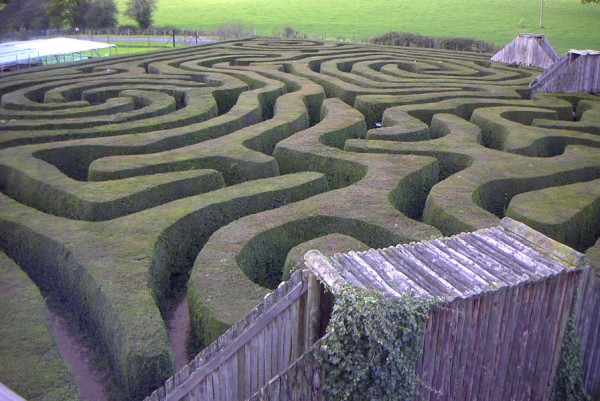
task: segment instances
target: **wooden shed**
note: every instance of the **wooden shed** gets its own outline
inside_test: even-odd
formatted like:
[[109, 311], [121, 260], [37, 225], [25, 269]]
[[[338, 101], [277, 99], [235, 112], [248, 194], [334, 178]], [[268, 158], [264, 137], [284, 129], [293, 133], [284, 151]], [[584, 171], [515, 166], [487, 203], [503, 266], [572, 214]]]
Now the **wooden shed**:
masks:
[[501, 226], [429, 241], [361, 252], [352, 252], [326, 257], [316, 250], [305, 255], [308, 267], [336, 293], [348, 285], [361, 288], [372, 288], [396, 297], [408, 291], [421, 298], [437, 298], [440, 307], [434, 307], [426, 319], [422, 343], [422, 354], [417, 360], [415, 370], [418, 384], [413, 400], [548, 400], [552, 397], [568, 322], [576, 307], [576, 295], [582, 271], [590, 264], [587, 257], [513, 220], [503, 218]]
[[492, 61], [525, 66], [538, 67], [546, 69], [552, 66], [560, 57], [558, 53], [543, 34], [518, 34], [520, 35], [508, 44], [491, 58]]
[[540, 75], [529, 85], [531, 96], [537, 93], [544, 92], [552, 92], [577, 93], [582, 92], [596, 94], [600, 94], [600, 51], [592, 50], [575, 50], [573, 49], [568, 52], [553, 65]]
[[[306, 270], [296, 272], [244, 318], [238, 322], [151, 395], [145, 401], [273, 400], [286, 401], [322, 401], [328, 375], [321, 363], [324, 347], [331, 335], [327, 328], [332, 312], [332, 302], [350, 286], [361, 289], [373, 289], [390, 296], [402, 298], [408, 292], [423, 299], [433, 299], [437, 305], [429, 311], [423, 324], [422, 347], [413, 369], [418, 385], [413, 394], [413, 400], [549, 400], [553, 391], [570, 321], [576, 308], [576, 295], [584, 273], [590, 271], [587, 257], [509, 218], [504, 218], [499, 226], [439, 239], [362, 252], [350, 252], [327, 257], [315, 249], [305, 255]], [[592, 361], [587, 368], [598, 372], [600, 361]], [[592, 335], [591, 347], [599, 347], [597, 335]]]

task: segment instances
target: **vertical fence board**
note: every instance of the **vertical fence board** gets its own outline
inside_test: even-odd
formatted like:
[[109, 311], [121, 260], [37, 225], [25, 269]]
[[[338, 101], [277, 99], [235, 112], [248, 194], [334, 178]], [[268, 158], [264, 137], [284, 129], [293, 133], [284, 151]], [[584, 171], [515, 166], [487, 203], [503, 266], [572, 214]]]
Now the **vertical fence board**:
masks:
[[[543, 382], [549, 382], [553, 375], [546, 371], [537, 369], [538, 364], [541, 360], [546, 359], [549, 354], [557, 351], [552, 347], [545, 347], [550, 341], [550, 337], [544, 338], [543, 336], [546, 330], [552, 331], [552, 319], [548, 318], [554, 316], [559, 311], [553, 306], [552, 297], [548, 292], [548, 288], [555, 288], [554, 284], [550, 280], [541, 285], [536, 286], [537, 295], [532, 317], [530, 323], [530, 331], [532, 338], [529, 349], [530, 354], [526, 371], [533, 373], [531, 377], [524, 378], [527, 385], [524, 389], [526, 395], [534, 400], [537, 397], [544, 397], [543, 395], [546, 387]], [[540, 383], [540, 386], [531, 384], [536, 376], [539, 380], [535, 383]], [[547, 352], [542, 354], [540, 351], [543, 347]]]
[[[535, 329], [536, 323], [540, 325], [539, 331], [539, 335], [546, 334], [550, 336], [557, 334], [558, 322], [560, 318], [561, 309], [561, 304], [564, 300], [564, 288], [561, 288], [559, 280], [554, 279], [544, 283], [544, 288], [538, 285], [539, 299], [539, 303], [544, 303], [547, 309], [542, 308], [535, 310], [530, 323], [531, 330]], [[538, 379], [536, 388], [531, 387], [533, 392], [530, 396], [546, 397], [547, 388], [550, 383], [553, 376], [549, 368], [552, 364], [552, 356], [556, 351], [556, 345], [553, 341], [549, 341], [552, 337], [546, 337], [546, 341], [539, 345], [537, 351], [533, 345], [528, 348], [539, 353], [530, 355], [531, 358], [537, 358], [531, 369], [535, 370], [538, 366], [540, 371], [536, 371]], [[530, 375], [529, 380], [526, 378], [521, 378], [520, 386], [522, 387], [526, 384], [531, 385], [534, 375]], [[536, 317], [535, 313], [539, 313], [538, 322], [534, 321]]]
[[473, 300], [473, 308], [471, 317], [471, 330], [469, 330], [469, 350], [466, 362], [465, 378], [467, 378], [465, 395], [468, 395], [468, 400], [473, 400], [473, 383], [475, 372], [480, 367], [476, 366], [476, 361], [478, 349], [477, 339], [480, 334], [481, 326], [476, 324], [483, 314], [482, 298], [478, 297]]
[[[445, 345], [448, 349], [445, 365], [447, 370], [446, 375], [443, 379], [443, 382], [447, 382], [451, 391], [446, 393], [445, 396], [451, 396], [455, 393], [460, 393], [460, 389], [457, 384], [457, 378], [453, 366], [461, 364], [460, 358], [461, 354], [460, 351], [462, 338], [460, 334], [462, 329], [461, 324], [464, 319], [464, 303], [459, 301], [454, 303], [454, 307], [448, 309], [448, 313], [446, 317], [449, 321], [448, 334], [448, 338], [444, 340]], [[438, 399], [441, 394], [432, 393], [431, 396], [434, 399]], [[465, 368], [463, 363], [461, 369]]]
[[433, 372], [434, 368], [433, 366], [434, 362], [431, 351], [432, 347], [432, 342], [434, 338], [434, 332], [433, 334], [434, 325], [437, 320], [437, 311], [435, 312], [430, 312], [429, 316], [425, 323], [423, 339], [423, 348], [420, 365], [420, 372], [419, 376], [422, 383], [419, 387], [418, 395], [420, 399], [428, 400], [430, 396], [430, 388], [432, 388]]
[[258, 391], [259, 387], [258, 376], [259, 378], [258, 371], [259, 366], [258, 355], [259, 348], [258, 345], [258, 336], [255, 336], [251, 341], [251, 349], [250, 356], [251, 362], [250, 366], [251, 384], [251, 393]]
[[600, 320], [597, 313], [600, 309], [600, 268], [592, 266], [591, 268], [584, 272], [581, 279], [580, 292], [581, 301], [577, 315], [577, 324], [580, 335], [582, 346], [582, 359], [584, 371], [584, 380], [587, 390], [596, 396], [600, 398]]
[[496, 364], [498, 359], [499, 347], [502, 340], [499, 335], [505, 308], [506, 294], [505, 290], [501, 289], [490, 295], [491, 300], [489, 324], [485, 341], [485, 353], [483, 369], [480, 387], [480, 399], [491, 400], [494, 389], [497, 385], [494, 379], [497, 373]]
[[271, 366], [271, 371], [275, 374], [277, 374], [283, 370], [283, 367], [279, 366], [278, 350], [279, 348], [279, 339], [281, 336], [281, 332], [279, 326], [279, 321], [278, 317], [273, 320], [272, 325], [272, 334], [270, 350], [269, 354], [269, 358]]
[[476, 351], [473, 376], [473, 387], [472, 391], [474, 399], [480, 400], [480, 386], [482, 378], [484, 374], [486, 348], [493, 344], [487, 344], [485, 340], [488, 334], [489, 325], [492, 312], [492, 296], [483, 296], [480, 298], [481, 302], [481, 309], [478, 321], [476, 323], [478, 328], [477, 333], [477, 341], [473, 346]]
[[308, 327], [307, 323], [308, 307], [306, 303], [308, 292], [299, 297], [296, 301], [298, 314], [296, 323], [297, 327], [295, 335], [299, 350], [298, 356], [302, 355], [308, 347], [308, 339], [309, 335], [307, 327]]
[[446, 396], [449, 386], [449, 373], [450, 375], [449, 367], [452, 362], [452, 350], [450, 346], [451, 341], [452, 323], [452, 310], [448, 308], [444, 308], [442, 332], [442, 336], [438, 340], [438, 355], [437, 359], [441, 359], [440, 363], [441, 371], [438, 378], [439, 388], [444, 389], [443, 391]]
[[207, 401], [210, 401], [215, 400], [213, 388], [212, 375], [210, 375], [206, 378], [205, 382], [205, 386], [206, 390], [205, 389], [206, 397]]
[[445, 321], [446, 310], [440, 309], [436, 315], [436, 319], [434, 323], [431, 342], [432, 345], [430, 357], [433, 363], [432, 370], [433, 368], [431, 386], [434, 391], [432, 395], [435, 399], [435, 390], [440, 390], [440, 378], [442, 371], [440, 364], [443, 363], [438, 356], [442, 345], [438, 342], [443, 336]]
[[452, 308], [453, 314], [453, 325], [456, 327], [452, 338], [450, 344], [452, 351], [452, 362], [450, 366], [450, 385], [452, 389], [451, 395], [453, 399], [459, 399], [461, 394], [457, 373], [462, 369], [463, 365], [461, 365], [461, 344], [463, 336], [465, 315], [464, 306], [464, 301], [455, 302]]
[[456, 356], [454, 358], [453, 366], [458, 366], [459, 368], [454, 370], [453, 374], [451, 376], [451, 380], [453, 384], [453, 394], [456, 394], [456, 399], [466, 398], [465, 393], [464, 385], [465, 367], [466, 369], [467, 350], [469, 346], [469, 334], [472, 329], [471, 320], [472, 309], [473, 303], [466, 300], [462, 299], [454, 302], [453, 308], [456, 309], [458, 329], [457, 330], [457, 339], [455, 347]]
[[257, 370], [258, 376], [258, 388], [262, 387], [266, 384], [265, 377], [265, 330], [262, 330], [257, 336], [257, 340], [258, 346], [257, 350], [258, 354], [257, 353], [258, 365]]
[[516, 348], [516, 360], [509, 365], [516, 367], [514, 369], [514, 375], [510, 383], [511, 387], [510, 397], [514, 400], [514, 397], [519, 398], [520, 385], [521, 379], [526, 372], [524, 368], [526, 361], [527, 350], [530, 340], [528, 325], [531, 318], [534, 302], [535, 304], [535, 285], [526, 284], [523, 289], [524, 298], [523, 298], [521, 311], [518, 316], [519, 323], [517, 332], [520, 338]]
[[284, 357], [284, 353], [286, 338], [285, 324], [284, 313], [283, 313], [278, 316], [277, 321], [278, 329], [281, 334], [280, 339], [278, 343], [278, 364], [280, 369], [284, 369], [287, 365]]
[[283, 354], [283, 359], [285, 366], [291, 362], [290, 358], [291, 350], [291, 340], [292, 334], [291, 330], [290, 313], [289, 309], [282, 314], [283, 323], [285, 328], [284, 329]]
[[252, 373], [251, 368], [252, 359], [251, 354], [251, 346], [248, 342], [244, 347], [244, 392], [245, 396], [249, 396], [249, 395], [253, 394], [251, 382], [251, 377]]
[[222, 394], [221, 393], [221, 368], [220, 368], [216, 370], [215, 370], [213, 374], [211, 375], [212, 379], [212, 385], [214, 397], [215, 400], [224, 401], [225, 401]]
[[546, 355], [552, 352], [551, 346], [548, 335], [551, 331], [553, 324], [552, 316], [557, 312], [554, 300], [554, 284], [546, 281], [541, 289], [540, 296], [541, 300], [536, 307], [536, 334], [541, 340], [537, 349], [533, 349], [534, 353], [531, 358], [532, 363], [531, 370], [535, 372], [538, 380], [532, 383], [532, 390], [531, 399], [543, 399], [546, 387], [548, 386], [548, 381], [549, 377], [543, 373], [547, 366], [545, 361]]
[[233, 367], [233, 362], [236, 358], [229, 358], [223, 365], [225, 369], [225, 374], [220, 375], [221, 379], [220, 386], [221, 384], [221, 398], [224, 400], [233, 400], [233, 378], [238, 376], [234, 374]]
[[[499, 355], [498, 368], [498, 375], [497, 377], [498, 383], [506, 383], [507, 380], [510, 380], [508, 372], [509, 366], [509, 357], [513, 351], [513, 344], [515, 341], [516, 319], [520, 305], [519, 304], [519, 299], [521, 295], [521, 287], [507, 289], [507, 301], [509, 308], [506, 319], [505, 331], [499, 335], [503, 340], [503, 345]], [[498, 388], [500, 393], [498, 399], [502, 400], [506, 400], [510, 391], [509, 386], [504, 386], [498, 386]]]
[[301, 355], [300, 348], [298, 341], [298, 334], [299, 312], [299, 304], [300, 303], [296, 302], [290, 306], [290, 315], [291, 337], [291, 344], [290, 361], [294, 360]]
[[238, 356], [239, 354], [243, 354], [243, 350], [239, 350], [231, 359], [232, 377], [232, 383], [230, 384], [231, 388], [232, 395], [232, 399], [235, 400], [242, 398], [243, 394], [240, 394], [239, 390], [240, 386], [238, 381], [239, 375], [239, 371], [244, 369], [242, 364], [242, 369], [240, 369], [238, 362], [239, 361]]
[[[499, 380], [504, 380], [506, 376], [504, 361], [505, 359], [505, 353], [509, 351], [511, 347], [511, 320], [513, 317], [517, 306], [513, 304], [514, 298], [514, 289], [504, 289], [505, 295], [505, 305], [502, 313], [501, 322], [498, 335], [499, 343], [497, 347], [497, 353], [495, 361], [495, 379], [498, 383]], [[492, 389], [492, 400], [497, 401], [504, 401], [503, 395], [504, 390], [503, 386], [495, 386]]]
[[306, 295], [306, 299], [308, 316], [306, 327], [307, 333], [307, 339], [308, 341], [304, 347], [305, 351], [307, 349], [319, 339], [319, 329], [321, 321], [321, 293], [323, 289], [316, 277], [311, 273], [307, 278], [308, 291]]
[[273, 330], [272, 329], [273, 325], [271, 321], [262, 332], [264, 332], [263, 351], [262, 357], [263, 361], [263, 373], [264, 377], [263, 382], [260, 386], [265, 386], [272, 377], [271, 373], [271, 364], [270, 360], [271, 350], [272, 334]]

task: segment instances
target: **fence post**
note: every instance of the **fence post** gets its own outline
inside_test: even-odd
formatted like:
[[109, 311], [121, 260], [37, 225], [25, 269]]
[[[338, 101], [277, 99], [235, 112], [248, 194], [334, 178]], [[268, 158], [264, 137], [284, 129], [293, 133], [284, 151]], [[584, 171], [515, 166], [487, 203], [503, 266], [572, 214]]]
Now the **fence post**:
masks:
[[176, 47], [175, 38], [175, 30], [172, 30], [172, 41], [174, 49]]
[[320, 288], [320, 284], [315, 275], [311, 272], [308, 273], [308, 289], [307, 293], [308, 315], [307, 336], [305, 337], [307, 342], [304, 348], [305, 350], [312, 346], [319, 338], [320, 314], [320, 305], [321, 299]]

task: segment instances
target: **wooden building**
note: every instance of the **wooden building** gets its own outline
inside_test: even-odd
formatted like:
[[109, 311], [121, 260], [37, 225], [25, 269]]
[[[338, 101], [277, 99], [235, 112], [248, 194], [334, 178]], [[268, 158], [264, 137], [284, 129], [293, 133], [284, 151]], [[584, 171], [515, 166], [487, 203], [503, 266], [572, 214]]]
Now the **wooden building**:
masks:
[[[209, 400], [274, 400], [289, 401], [322, 400], [323, 373], [319, 360], [321, 341], [327, 341], [326, 329], [332, 309], [331, 301], [347, 286], [376, 290], [393, 297], [401, 297], [407, 292], [424, 299], [434, 299], [437, 304], [425, 318], [421, 354], [414, 369], [418, 384], [413, 400], [549, 400], [552, 395], [570, 318], [575, 315], [577, 294], [582, 278], [590, 269], [587, 257], [509, 218], [504, 218], [499, 226], [450, 237], [380, 249], [327, 256], [314, 249], [305, 255], [307, 270], [296, 272], [260, 305], [228, 331], [150, 397], [146, 401]], [[600, 360], [586, 367], [598, 373]]]
[[585, 93], [600, 94], [600, 51], [592, 50], [575, 50], [573, 49], [568, 52], [553, 65], [540, 75], [529, 85], [531, 96], [541, 92]]
[[543, 34], [518, 34], [520, 35], [494, 55], [491, 59], [493, 61], [516, 65], [534, 67], [538, 67], [546, 69], [552, 66], [560, 57], [558, 53]]

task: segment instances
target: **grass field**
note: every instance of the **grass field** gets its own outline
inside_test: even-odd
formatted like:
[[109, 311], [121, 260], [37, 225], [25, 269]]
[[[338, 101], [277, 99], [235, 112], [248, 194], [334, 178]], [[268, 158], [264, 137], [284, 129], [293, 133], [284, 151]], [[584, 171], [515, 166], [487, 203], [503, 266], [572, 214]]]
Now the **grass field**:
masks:
[[[374, 36], [392, 30], [410, 32], [436, 36], [464, 36], [485, 40], [500, 46], [510, 41], [519, 33], [544, 33], [561, 54], [571, 48], [600, 48], [600, 4], [581, 4], [580, 0], [544, 0], [544, 29], [539, 29], [540, 11], [540, 2], [536, 0], [451, 0], [444, 2], [437, 0], [397, 0], [393, 2], [382, 0], [322, 0], [318, 1], [298, 0], [158, 0], [158, 8], [155, 14], [155, 26], [173, 25], [181, 28], [202, 30], [213, 29], [227, 23], [239, 21], [248, 29], [255, 30], [260, 35], [270, 35], [281, 32], [287, 25], [310, 36], [325, 35], [327, 39], [335, 39], [342, 36], [346, 39]], [[120, 10], [124, 10], [126, 0], [117, 0]], [[119, 23], [133, 23], [122, 15]]]
[[[132, 54], [143, 53], [151, 51], [168, 50], [173, 48], [172, 44], [166, 36], [164, 43], [158, 42], [150, 42], [142, 40], [133, 40], [129, 41], [121, 40], [110, 40], [110, 43], [118, 46], [118, 55], [125, 55]], [[106, 56], [110, 54], [108, 50], [104, 50], [100, 52], [101, 55]], [[176, 43], [176, 47], [182, 47], [186, 45], [180, 43]]]

